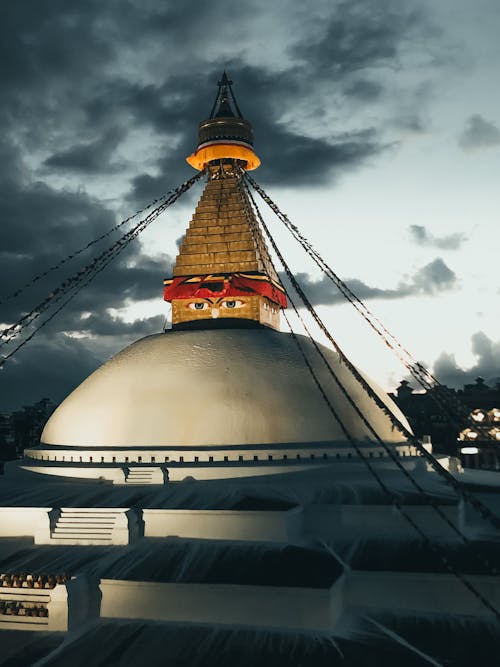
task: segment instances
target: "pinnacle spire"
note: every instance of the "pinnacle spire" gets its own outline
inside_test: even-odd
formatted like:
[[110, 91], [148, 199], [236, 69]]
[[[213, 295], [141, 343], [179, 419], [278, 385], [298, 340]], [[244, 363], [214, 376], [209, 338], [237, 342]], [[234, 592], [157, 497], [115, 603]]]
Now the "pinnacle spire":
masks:
[[245, 171], [257, 168], [261, 162], [253, 150], [253, 135], [250, 123], [242, 116], [232, 90], [232, 82], [227, 73], [223, 70], [210, 117], [199, 124], [198, 146], [195, 152], [186, 159], [195, 169], [207, 171], [207, 183], [179, 250], [172, 276], [164, 280], [164, 299], [172, 304], [172, 323], [174, 328], [246, 326], [265, 326], [279, 330], [280, 310], [287, 307], [285, 291], [276, 272], [256, 218], [242, 184], [242, 178]]
[[241, 168], [247, 170], [254, 170], [260, 165], [260, 161], [253, 149], [253, 135], [251, 124], [243, 117], [232, 89], [233, 82], [224, 70], [217, 84], [218, 88], [209, 118], [199, 123], [198, 144], [195, 152], [186, 158], [189, 164], [196, 169], [202, 170], [209, 165], [222, 160], [237, 161]]
[[[232, 89], [233, 81], [230, 80], [225, 70], [224, 70], [221, 78], [218, 82], [218, 90], [210, 114], [210, 119], [217, 118], [223, 118], [234, 117], [243, 118]], [[231, 103], [234, 107], [236, 114], [234, 112]]]

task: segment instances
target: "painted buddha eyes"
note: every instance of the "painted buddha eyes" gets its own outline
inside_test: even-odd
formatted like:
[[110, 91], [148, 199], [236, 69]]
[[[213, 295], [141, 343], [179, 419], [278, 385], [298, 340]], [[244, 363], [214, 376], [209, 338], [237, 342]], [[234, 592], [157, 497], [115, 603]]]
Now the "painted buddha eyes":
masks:
[[238, 308], [245, 304], [240, 300], [229, 300], [227, 301], [222, 302], [221, 307], [223, 308], [227, 308], [231, 309]]
[[241, 307], [245, 305], [243, 301], [236, 299], [230, 299], [220, 302], [212, 303], [208, 302], [192, 302], [187, 305], [190, 309], [199, 311], [206, 310], [210, 308], [219, 308], [236, 309]]

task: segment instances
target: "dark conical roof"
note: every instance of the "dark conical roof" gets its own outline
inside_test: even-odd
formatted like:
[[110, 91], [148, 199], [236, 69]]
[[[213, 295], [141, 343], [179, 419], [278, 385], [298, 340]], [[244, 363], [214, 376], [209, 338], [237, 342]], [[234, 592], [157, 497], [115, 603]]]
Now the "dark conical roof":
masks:
[[[210, 115], [210, 119], [214, 118], [231, 117], [237, 117], [242, 118], [242, 116], [232, 89], [232, 82], [227, 75], [226, 71], [224, 71], [222, 76], [218, 83], [218, 89]], [[234, 112], [232, 106], [234, 106], [235, 111]]]
[[201, 122], [199, 126], [199, 147], [209, 142], [234, 141], [252, 146], [253, 144], [253, 135], [251, 125], [242, 115], [232, 89], [232, 82], [224, 71], [222, 76], [218, 83], [218, 89], [209, 118]]

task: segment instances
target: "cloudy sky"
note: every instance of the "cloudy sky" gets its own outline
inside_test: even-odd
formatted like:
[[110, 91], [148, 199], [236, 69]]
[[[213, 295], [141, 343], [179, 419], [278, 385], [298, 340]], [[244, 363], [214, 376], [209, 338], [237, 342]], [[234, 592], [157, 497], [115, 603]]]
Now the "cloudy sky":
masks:
[[[195, 148], [197, 123], [208, 114], [221, 70], [228, 69], [242, 111], [254, 126], [256, 151], [264, 164], [254, 175], [336, 271], [417, 358], [433, 368], [440, 380], [456, 387], [481, 373], [489, 382], [500, 375], [498, 174], [500, 165], [499, 4], [496, 0], [415, 0], [277, 1], [251, 0], [183, 3], [170, 0], [9, 0], [3, 3], [0, 25], [0, 152], [1, 298], [193, 174], [183, 158]], [[156, 222], [6, 364], [0, 374], [0, 410], [6, 411], [48, 396], [58, 401], [109, 356], [137, 338], [161, 330], [167, 311], [160, 292], [201, 188], [199, 184]], [[330, 284], [318, 273], [276, 220], [267, 217], [284, 253], [326, 322], [353, 360], [389, 390], [406, 374]], [[0, 321], [7, 327], [92, 257], [87, 251], [0, 307]]]

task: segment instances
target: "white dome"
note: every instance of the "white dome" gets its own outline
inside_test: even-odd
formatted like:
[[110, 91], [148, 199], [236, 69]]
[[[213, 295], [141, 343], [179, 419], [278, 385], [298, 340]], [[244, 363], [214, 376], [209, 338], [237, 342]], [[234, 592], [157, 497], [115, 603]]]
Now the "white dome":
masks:
[[[40, 440], [46, 445], [87, 447], [138, 447], [234, 445], [286, 443], [345, 442], [346, 438], [322, 397], [291, 335], [265, 329], [233, 329], [223, 330], [172, 331], [141, 339], [119, 353], [91, 375], [65, 399], [49, 420]], [[387, 442], [404, 442], [404, 437], [392, 428], [390, 421], [363, 389], [334, 352], [322, 346], [323, 352], [349, 393], [381, 437]], [[373, 441], [359, 417], [341, 393], [309, 339], [299, 335], [299, 340], [328, 396], [352, 435], [368, 444]], [[382, 390], [369, 382], [382, 399], [404, 424], [408, 424], [401, 412]]]

